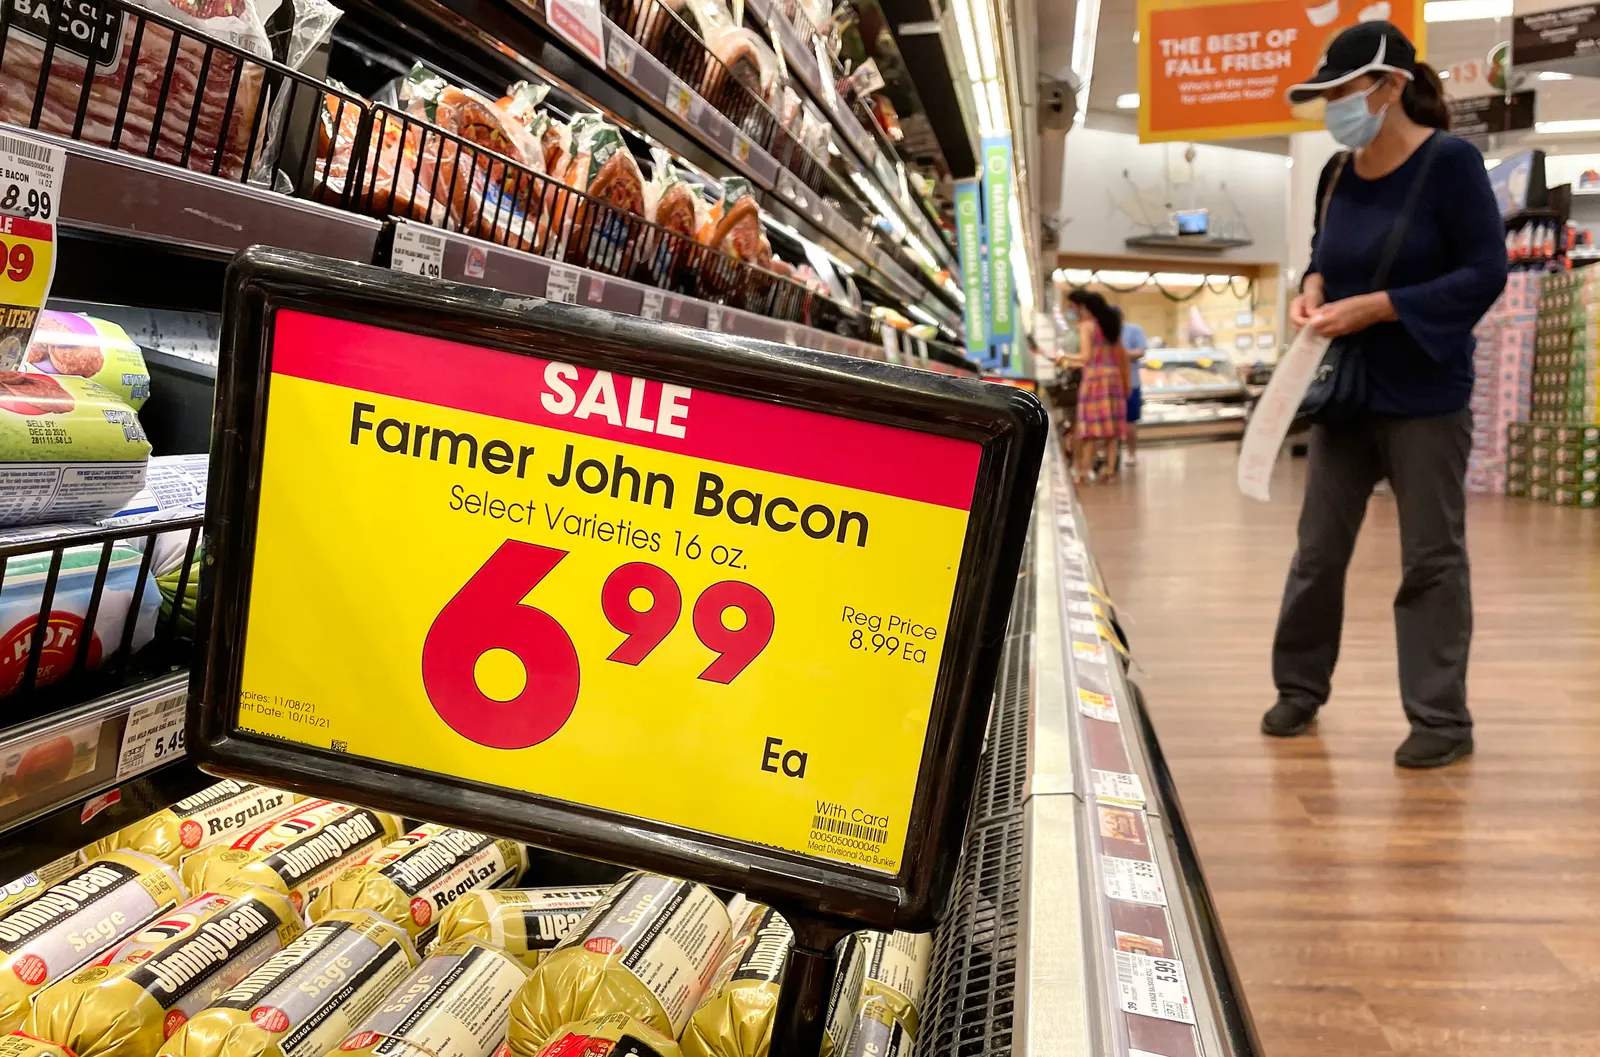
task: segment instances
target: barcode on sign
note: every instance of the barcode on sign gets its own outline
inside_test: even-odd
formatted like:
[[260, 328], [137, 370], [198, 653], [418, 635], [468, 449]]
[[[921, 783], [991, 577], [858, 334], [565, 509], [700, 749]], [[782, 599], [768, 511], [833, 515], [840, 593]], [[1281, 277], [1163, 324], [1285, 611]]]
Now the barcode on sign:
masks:
[[50, 152], [47, 146], [15, 137], [0, 135], [0, 151], [6, 152], [42, 163], [48, 163], [50, 159]]
[[844, 836], [855, 837], [881, 844], [887, 842], [888, 834], [886, 829], [866, 826], [819, 815], [814, 816], [813, 829]]
[[414, 232], [412, 237], [418, 244], [429, 249], [439, 249], [443, 247], [444, 243], [442, 236], [418, 232]]

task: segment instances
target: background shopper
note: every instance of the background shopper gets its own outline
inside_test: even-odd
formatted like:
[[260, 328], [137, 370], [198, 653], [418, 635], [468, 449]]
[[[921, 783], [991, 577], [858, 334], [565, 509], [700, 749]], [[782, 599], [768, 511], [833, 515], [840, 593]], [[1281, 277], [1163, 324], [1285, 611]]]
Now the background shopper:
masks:
[[[1344, 31], [1332, 42], [1312, 78], [1288, 90], [1291, 104], [1325, 98], [1327, 129], [1350, 152], [1331, 159], [1320, 180], [1318, 221], [1302, 292], [1291, 303], [1291, 321], [1332, 339], [1363, 368], [1365, 383], [1351, 412], [1313, 426], [1297, 550], [1289, 571], [1273, 648], [1273, 672], [1279, 699], [1263, 718], [1263, 731], [1281, 737], [1303, 733], [1327, 699], [1340, 642], [1346, 572], [1370, 493], [1387, 476], [1395, 493], [1401, 536], [1403, 578], [1394, 602], [1401, 698], [1412, 732], [1394, 754], [1404, 767], [1441, 766], [1473, 751], [1472, 724], [1465, 696], [1472, 616], [1464, 511], [1464, 476], [1471, 440], [1472, 328], [1503, 289], [1507, 272], [1503, 224], [1477, 148], [1442, 131], [1449, 126], [1438, 79], [1395, 25], [1367, 21]], [[1383, 289], [1372, 290], [1392, 229], [1406, 222]], [[1420, 197], [1409, 194], [1419, 178], [1427, 180]]]
[[1136, 464], [1137, 426], [1142, 414], [1142, 392], [1140, 372], [1140, 364], [1148, 345], [1147, 336], [1140, 325], [1124, 318], [1120, 340], [1125, 351], [1129, 365], [1129, 382], [1123, 443], [1125, 448], [1124, 464], [1131, 467]]
[[1122, 327], [1121, 314], [1099, 294], [1079, 289], [1067, 294], [1066, 314], [1079, 330], [1081, 350], [1086, 350], [1082, 379], [1079, 390], [1072, 462], [1074, 479], [1081, 483], [1091, 475], [1096, 446], [1102, 441], [1106, 444], [1103, 479], [1110, 480], [1116, 477], [1119, 441], [1125, 429], [1129, 370], [1127, 357], [1120, 343]]

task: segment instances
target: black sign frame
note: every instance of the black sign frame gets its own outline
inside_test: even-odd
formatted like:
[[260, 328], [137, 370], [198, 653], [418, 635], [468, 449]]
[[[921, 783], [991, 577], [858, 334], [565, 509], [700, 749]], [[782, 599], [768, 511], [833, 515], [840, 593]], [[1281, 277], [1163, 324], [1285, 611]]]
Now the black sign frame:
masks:
[[[1019, 389], [646, 321], [477, 287], [440, 282], [305, 254], [254, 247], [236, 257], [227, 276], [207, 518], [208, 551], [196, 627], [205, 650], [192, 674], [188, 716], [188, 753], [207, 771], [473, 828], [550, 848], [738, 890], [809, 920], [819, 938], [849, 927], [932, 929], [946, 910], [960, 851], [1049, 421], [1039, 400]], [[977, 441], [983, 448], [900, 871], [887, 874], [490, 785], [236, 730], [271, 371], [272, 320], [281, 307], [761, 400]]]

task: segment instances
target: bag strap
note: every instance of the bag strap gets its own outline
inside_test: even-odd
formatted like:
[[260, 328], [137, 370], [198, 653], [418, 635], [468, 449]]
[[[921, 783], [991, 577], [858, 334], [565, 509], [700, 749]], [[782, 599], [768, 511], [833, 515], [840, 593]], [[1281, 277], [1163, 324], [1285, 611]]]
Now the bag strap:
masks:
[[1328, 212], [1334, 190], [1343, 171], [1351, 156], [1350, 152], [1341, 152], [1337, 157], [1337, 163], [1324, 191], [1319, 213], [1317, 232], [1318, 236], [1326, 227]]
[[1408, 226], [1426, 188], [1427, 178], [1436, 154], [1441, 134], [1435, 130], [1419, 149], [1422, 153], [1418, 169], [1408, 193], [1401, 212], [1392, 228], [1371, 287], [1374, 292], [1384, 289]]

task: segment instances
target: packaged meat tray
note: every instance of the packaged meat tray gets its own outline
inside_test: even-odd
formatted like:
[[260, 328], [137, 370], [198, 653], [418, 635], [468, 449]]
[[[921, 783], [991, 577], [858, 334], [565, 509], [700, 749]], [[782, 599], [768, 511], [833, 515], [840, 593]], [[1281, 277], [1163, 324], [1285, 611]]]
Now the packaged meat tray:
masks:
[[134, 410], [138, 410], [149, 396], [149, 372], [140, 348], [118, 324], [82, 314], [46, 310], [41, 312], [26, 358], [26, 370], [55, 376], [68, 375], [87, 378], [114, 392]]
[[89, 379], [76, 376], [13, 371], [0, 373], [0, 527], [52, 521], [91, 521], [116, 512], [143, 487], [151, 448], [135, 412], [113, 391]]

